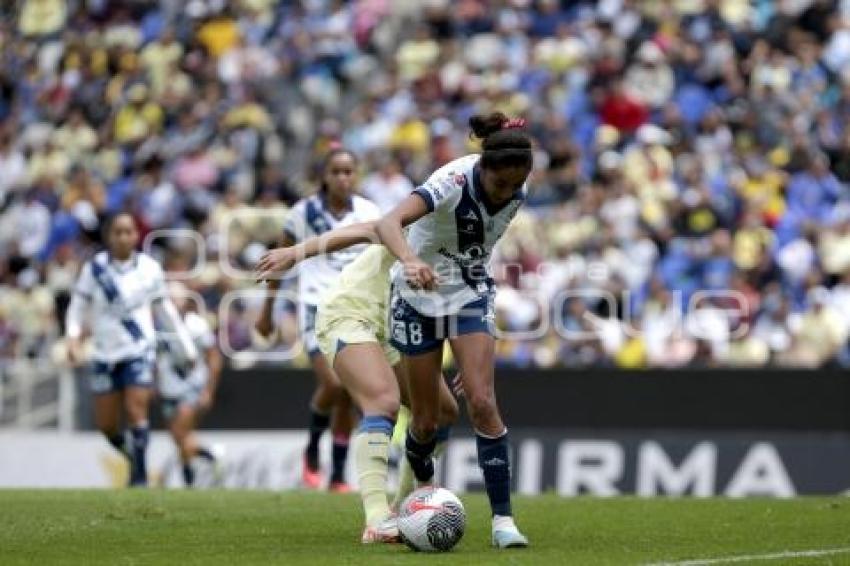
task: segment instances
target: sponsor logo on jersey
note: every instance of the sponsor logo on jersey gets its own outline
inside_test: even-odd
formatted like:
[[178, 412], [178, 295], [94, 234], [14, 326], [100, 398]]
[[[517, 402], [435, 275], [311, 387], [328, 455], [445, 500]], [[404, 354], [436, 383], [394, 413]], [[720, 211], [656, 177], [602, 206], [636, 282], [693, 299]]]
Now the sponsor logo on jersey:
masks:
[[466, 267], [483, 262], [488, 257], [488, 253], [482, 245], [478, 244], [472, 244], [465, 249], [462, 253], [455, 253], [451, 252], [442, 246], [438, 251], [439, 254], [451, 260], [458, 265], [462, 267]]

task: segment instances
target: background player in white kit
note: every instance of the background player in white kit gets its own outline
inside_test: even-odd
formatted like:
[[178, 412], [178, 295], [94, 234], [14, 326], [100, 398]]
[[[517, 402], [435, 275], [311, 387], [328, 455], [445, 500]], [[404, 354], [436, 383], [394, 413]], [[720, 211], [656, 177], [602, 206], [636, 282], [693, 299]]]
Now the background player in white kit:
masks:
[[169, 295], [178, 310], [199, 354], [198, 360], [192, 368], [187, 371], [179, 355], [175, 355], [175, 351], [179, 351], [179, 344], [175, 344], [178, 336], [162, 331], [158, 339], [157, 372], [157, 385], [162, 411], [180, 456], [184, 483], [188, 488], [195, 484], [195, 470], [192, 465], [193, 458], [199, 458], [215, 466], [215, 455], [209, 448], [199, 444], [194, 431], [202, 415], [212, 408], [222, 366], [222, 356], [218, 349], [213, 331], [208, 321], [195, 310], [196, 304], [191, 300], [185, 286], [173, 281], [169, 286]]
[[[90, 328], [93, 340], [91, 388], [95, 396], [95, 424], [114, 447], [130, 460], [130, 486], [142, 486], [148, 484], [145, 457], [149, 437], [148, 409], [153, 381], [153, 365], [156, 347], [156, 336], [153, 310], [157, 312], [161, 325], [176, 337], [174, 356], [187, 371], [197, 360], [197, 351], [175, 307], [167, 296], [163, 271], [157, 262], [145, 254], [135, 251], [139, 241], [139, 234], [132, 215], [120, 213], [107, 221], [104, 231], [107, 250], [98, 253], [84, 265], [74, 289], [66, 320], [69, 358], [73, 364], [81, 364], [85, 358], [82, 339], [84, 326]], [[121, 427], [122, 408], [129, 426], [129, 440]]]
[[[310, 403], [309, 439], [304, 456], [302, 481], [305, 486], [316, 490], [321, 484], [319, 453], [319, 440], [330, 424], [333, 440], [331, 475], [329, 485], [331, 491], [349, 491], [344, 479], [344, 472], [351, 432], [354, 426], [354, 411], [349, 395], [321, 352], [315, 334], [316, 313], [323, 294], [338, 279], [342, 269], [362, 252], [367, 244], [360, 244], [341, 251], [303, 261], [298, 268], [299, 319], [303, 342], [308, 352], [317, 380], [317, 387]], [[332, 149], [325, 159], [319, 193], [298, 201], [288, 216], [284, 229], [283, 246], [290, 246], [337, 228], [378, 219], [381, 211], [371, 201], [354, 194], [357, 181], [357, 158], [349, 151], [341, 147]], [[269, 337], [274, 329], [272, 314], [275, 293], [269, 293], [255, 327], [261, 336]], [[281, 281], [272, 278], [269, 282], [269, 289], [275, 291]]]

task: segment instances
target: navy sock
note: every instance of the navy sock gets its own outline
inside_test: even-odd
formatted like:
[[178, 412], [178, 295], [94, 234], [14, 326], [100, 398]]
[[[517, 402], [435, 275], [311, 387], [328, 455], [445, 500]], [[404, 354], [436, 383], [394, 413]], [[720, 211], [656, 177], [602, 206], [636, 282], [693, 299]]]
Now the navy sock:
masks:
[[421, 482], [428, 482], [434, 477], [434, 464], [432, 456], [437, 441], [435, 437], [424, 443], [418, 442], [408, 428], [405, 444], [406, 455], [417, 480]]
[[130, 485], [140, 486], [147, 485], [146, 452], [149, 440], [149, 432], [148, 423], [131, 427], [132, 447], [132, 455], [130, 481]]
[[191, 465], [191, 463], [184, 463], [182, 467], [183, 476], [185, 485], [189, 487], [193, 486], [194, 482], [194, 470]]
[[106, 435], [109, 442], [113, 447], [127, 457], [128, 453], [126, 443], [126, 436], [124, 432], [123, 432], [112, 435]]
[[307, 462], [307, 466], [314, 471], [319, 469], [319, 442], [322, 435], [328, 427], [330, 423], [330, 415], [318, 413], [315, 409], [311, 409], [311, 413], [309, 431], [309, 438], [305, 454]]
[[349, 447], [349, 437], [346, 435], [335, 435], [333, 440], [332, 449], [332, 472], [330, 478], [330, 482], [344, 482], [344, 473]]
[[492, 512], [495, 515], [508, 516], [512, 515], [510, 495], [511, 481], [508, 435], [507, 431], [498, 438], [489, 438], [476, 434], [476, 440], [479, 466], [482, 468], [486, 489]]

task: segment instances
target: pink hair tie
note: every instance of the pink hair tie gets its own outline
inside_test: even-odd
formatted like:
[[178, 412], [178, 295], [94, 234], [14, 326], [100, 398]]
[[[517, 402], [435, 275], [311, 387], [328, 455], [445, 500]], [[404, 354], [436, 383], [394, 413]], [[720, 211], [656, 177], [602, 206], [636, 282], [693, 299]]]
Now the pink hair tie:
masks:
[[507, 120], [502, 123], [502, 129], [523, 128], [526, 126], [527, 122], [524, 118], [513, 118]]

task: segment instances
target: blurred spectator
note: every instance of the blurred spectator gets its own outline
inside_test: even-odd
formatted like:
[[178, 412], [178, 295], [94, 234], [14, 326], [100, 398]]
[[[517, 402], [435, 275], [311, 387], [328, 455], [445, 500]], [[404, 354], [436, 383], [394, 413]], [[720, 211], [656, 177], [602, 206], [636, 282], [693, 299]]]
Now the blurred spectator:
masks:
[[218, 58], [236, 45], [240, 39], [240, 31], [237, 23], [231, 16], [227, 10], [213, 14], [198, 28], [196, 36], [198, 41], [204, 46], [207, 52], [214, 58]]
[[631, 134], [649, 119], [649, 112], [644, 102], [636, 97], [633, 93], [629, 92], [621, 79], [615, 79], [613, 83], [606, 91], [602, 100], [599, 111], [603, 123], [610, 125], [622, 132]]
[[383, 213], [387, 213], [408, 196], [414, 188], [413, 184], [401, 171], [400, 165], [394, 157], [384, 153], [376, 159], [375, 166], [377, 171], [366, 176], [362, 183], [362, 191], [364, 196], [377, 204]]
[[14, 231], [14, 237], [18, 240], [17, 253], [26, 258], [32, 258], [40, 253], [49, 238], [51, 217], [50, 210], [38, 200], [35, 191], [29, 191], [23, 203], [12, 208], [11, 214], [14, 220], [10, 225]]
[[22, 153], [14, 147], [11, 135], [6, 133], [0, 133], [0, 176], [0, 209], [6, 204], [7, 200], [13, 197], [12, 193], [18, 191], [24, 187], [27, 179], [27, 163]]
[[845, 343], [847, 338], [847, 328], [840, 316], [829, 304], [830, 296], [828, 289], [817, 287], [809, 292], [807, 299], [811, 308], [801, 316], [795, 330], [791, 348], [781, 353], [781, 358], [785, 365], [791, 365], [817, 368], [831, 362]]
[[141, 52], [140, 56], [142, 64], [146, 68], [154, 93], [162, 93], [167, 87], [167, 83], [170, 79], [169, 75], [180, 61], [184, 51], [182, 46], [177, 40], [173, 29], [167, 27], [157, 40], [148, 44]]
[[164, 119], [163, 112], [160, 106], [154, 102], [148, 100], [148, 88], [143, 84], [135, 84], [127, 90], [127, 102], [118, 112], [115, 118], [115, 124], [114, 137], [120, 143], [140, 143], [146, 138], [157, 133], [161, 127]]
[[638, 50], [635, 63], [627, 69], [625, 79], [626, 88], [634, 98], [653, 109], [659, 109], [668, 101], [674, 92], [675, 82], [673, 72], [665, 60], [664, 52], [654, 42], [644, 42]]
[[57, 34], [65, 23], [66, 15], [66, 2], [62, 0], [22, 0], [20, 10], [18, 28], [22, 35], [37, 38]]

